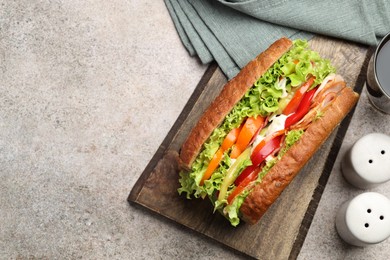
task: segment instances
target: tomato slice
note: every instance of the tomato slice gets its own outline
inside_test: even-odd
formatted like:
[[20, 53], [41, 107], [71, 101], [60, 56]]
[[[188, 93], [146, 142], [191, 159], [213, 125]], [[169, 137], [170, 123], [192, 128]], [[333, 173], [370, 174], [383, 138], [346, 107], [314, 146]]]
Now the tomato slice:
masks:
[[310, 87], [314, 82], [315, 78], [314, 76], [311, 76], [295, 93], [293, 97], [283, 111], [284, 116], [285, 115], [288, 115], [294, 113], [297, 109], [304, 95]]
[[240, 132], [238, 136], [237, 141], [230, 155], [231, 159], [236, 159], [246, 148], [252, 139], [253, 137], [264, 124], [265, 119], [260, 116], [255, 117], [248, 117]]

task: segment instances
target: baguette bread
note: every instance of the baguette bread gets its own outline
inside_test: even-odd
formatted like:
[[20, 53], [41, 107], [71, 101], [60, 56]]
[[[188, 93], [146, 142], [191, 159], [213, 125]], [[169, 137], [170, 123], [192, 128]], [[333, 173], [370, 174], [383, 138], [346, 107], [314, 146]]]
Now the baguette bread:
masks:
[[182, 168], [188, 170], [200, 151], [204, 143], [208, 138], [216, 127], [218, 127], [233, 107], [253, 85], [256, 80], [260, 77], [286, 52], [292, 47], [292, 40], [285, 38], [281, 38], [275, 42], [266, 50], [260, 54], [243, 68], [236, 77], [229, 81], [224, 87], [221, 92], [203, 114], [198, 122], [192, 130], [183, 144], [180, 153], [180, 164]]
[[330, 106], [323, 116], [311, 124], [302, 136], [287, 152], [281, 159], [265, 176], [259, 184], [255, 186], [253, 190], [246, 198], [240, 209], [244, 221], [248, 223], [254, 224], [260, 219], [270, 206], [279, 196], [282, 192], [319, 148], [355, 104], [360, 96], [350, 88], [344, 88], [339, 95]]
[[[324, 111], [322, 116], [310, 122], [302, 135], [272, 167], [262, 178], [262, 180], [251, 186], [250, 191], [239, 208], [240, 216], [246, 223], [255, 224], [260, 219], [271, 205], [279, 196], [282, 192], [319, 148], [346, 115], [356, 103], [359, 97], [351, 88], [345, 86], [345, 82], [342, 83], [343, 88], [334, 95]], [[202, 115], [200, 119], [191, 131], [182, 146], [180, 151], [179, 162], [180, 168], [185, 172], [191, 169], [192, 165], [201, 151], [205, 143], [216, 128], [220, 126], [225, 118], [261, 76], [265, 74], [284, 54], [290, 50], [293, 45], [292, 41], [286, 38], [282, 38], [274, 43], [267, 49], [244, 67], [239, 74], [225, 85], [220, 93]], [[211, 199], [216, 206], [215, 202], [212, 197]]]

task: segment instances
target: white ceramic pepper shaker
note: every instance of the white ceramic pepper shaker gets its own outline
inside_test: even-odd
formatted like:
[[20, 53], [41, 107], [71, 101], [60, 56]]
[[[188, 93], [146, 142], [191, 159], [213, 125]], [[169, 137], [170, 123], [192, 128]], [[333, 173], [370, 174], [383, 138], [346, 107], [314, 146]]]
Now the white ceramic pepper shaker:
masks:
[[379, 243], [387, 239], [390, 235], [390, 200], [383, 195], [375, 192], [367, 192], [361, 194], [346, 202], [339, 208], [336, 218], [336, 228], [339, 235], [343, 240], [349, 244], [357, 246], [366, 246]]
[[372, 133], [364, 136], [355, 142], [353, 146], [345, 154], [341, 163], [341, 167], [343, 175], [350, 184], [356, 187], [363, 189], [371, 188], [390, 180], [390, 136], [380, 133]]

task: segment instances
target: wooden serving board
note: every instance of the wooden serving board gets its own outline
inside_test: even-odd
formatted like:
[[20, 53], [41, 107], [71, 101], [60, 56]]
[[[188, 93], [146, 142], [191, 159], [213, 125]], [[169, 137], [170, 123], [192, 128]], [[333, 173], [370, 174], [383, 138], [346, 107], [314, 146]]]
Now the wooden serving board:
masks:
[[[179, 196], [177, 190], [179, 186], [178, 177], [178, 166], [176, 160], [181, 145], [191, 129], [204, 111], [219, 92], [226, 82], [226, 78], [215, 64], [211, 64], [179, 117], [171, 130], [133, 188], [127, 200], [135, 205], [139, 205], [220, 242], [251, 257], [265, 259], [295, 259], [303, 243], [312, 219], [320, 199], [351, 118], [353, 111], [349, 114], [314, 156], [266, 213], [257, 225], [252, 226], [244, 223], [233, 228], [225, 218], [219, 214], [214, 214], [210, 201], [199, 199], [188, 200], [183, 196]], [[367, 47], [334, 39], [319, 37], [315, 37], [310, 42], [311, 48], [319, 52], [322, 56], [330, 59], [347, 83], [360, 93], [364, 83], [366, 66], [370, 52]]]

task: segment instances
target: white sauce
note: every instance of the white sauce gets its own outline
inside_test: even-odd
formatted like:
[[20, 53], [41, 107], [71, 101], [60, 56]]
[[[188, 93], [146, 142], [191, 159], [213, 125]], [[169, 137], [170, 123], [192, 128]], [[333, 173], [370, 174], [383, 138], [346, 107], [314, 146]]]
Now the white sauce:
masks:
[[282, 115], [275, 115], [271, 117], [269, 121], [271, 122], [264, 132], [263, 130], [262, 133], [264, 134], [259, 134], [255, 139], [252, 145], [252, 153], [253, 151], [253, 150], [265, 137], [270, 135], [275, 132], [286, 129], [285, 128], [285, 122], [288, 116], [286, 115], [280, 114]]
[[275, 132], [285, 129], [285, 122], [288, 116], [283, 114], [280, 115], [274, 116], [273, 115], [270, 119], [271, 124], [268, 127], [266, 136], [267, 135], [269, 135]]

